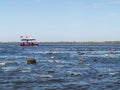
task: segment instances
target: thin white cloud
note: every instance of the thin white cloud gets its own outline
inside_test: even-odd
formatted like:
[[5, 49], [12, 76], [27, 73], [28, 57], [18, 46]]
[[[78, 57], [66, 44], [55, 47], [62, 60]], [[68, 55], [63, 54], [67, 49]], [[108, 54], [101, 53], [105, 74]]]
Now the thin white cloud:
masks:
[[93, 8], [103, 8], [103, 7], [115, 5], [120, 4], [120, 0], [118, 0], [116, 1], [107, 2], [101, 3], [95, 3], [93, 4]]

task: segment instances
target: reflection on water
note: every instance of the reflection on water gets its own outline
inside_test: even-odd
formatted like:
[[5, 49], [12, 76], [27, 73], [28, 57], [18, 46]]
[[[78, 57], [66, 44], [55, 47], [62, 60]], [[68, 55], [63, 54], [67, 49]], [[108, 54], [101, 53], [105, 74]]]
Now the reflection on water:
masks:
[[[18, 45], [1, 44], [0, 47], [0, 89], [3, 90], [119, 90], [120, 86], [120, 46], [118, 45], [63, 45], [49, 45], [51, 44], [45, 45], [41, 45], [33, 47], [21, 47]], [[37, 62], [36, 64], [27, 64], [27, 58], [35, 58]]]

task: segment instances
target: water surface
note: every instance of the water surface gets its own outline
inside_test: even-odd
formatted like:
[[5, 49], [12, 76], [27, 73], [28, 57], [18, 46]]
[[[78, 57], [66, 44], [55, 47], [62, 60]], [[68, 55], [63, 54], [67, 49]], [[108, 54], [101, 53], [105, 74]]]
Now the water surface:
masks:
[[[9, 44], [0, 44], [0, 89], [3, 90], [120, 90], [120, 45], [83, 45], [75, 44], [77, 45], [67, 44], [43, 44], [38, 46], [30, 47], [20, 47], [19, 45]], [[36, 59], [37, 63], [35, 64], [28, 64], [26, 63], [29, 58], [33, 58]]]

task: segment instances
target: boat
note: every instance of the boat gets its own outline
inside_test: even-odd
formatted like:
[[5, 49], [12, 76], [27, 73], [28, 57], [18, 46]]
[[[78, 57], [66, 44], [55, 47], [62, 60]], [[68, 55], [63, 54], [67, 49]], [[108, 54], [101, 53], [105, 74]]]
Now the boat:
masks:
[[22, 38], [20, 44], [20, 46], [38, 46], [38, 43], [34, 42], [36, 41], [36, 39], [28, 38]]

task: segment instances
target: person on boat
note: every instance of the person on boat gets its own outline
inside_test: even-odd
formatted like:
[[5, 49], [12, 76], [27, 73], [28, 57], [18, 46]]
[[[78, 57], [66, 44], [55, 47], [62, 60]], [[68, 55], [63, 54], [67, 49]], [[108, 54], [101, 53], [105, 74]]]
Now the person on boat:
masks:
[[31, 45], [34, 45], [33, 41], [32, 43], [31, 41]]
[[24, 41], [23, 44], [24, 45], [25, 45]]

